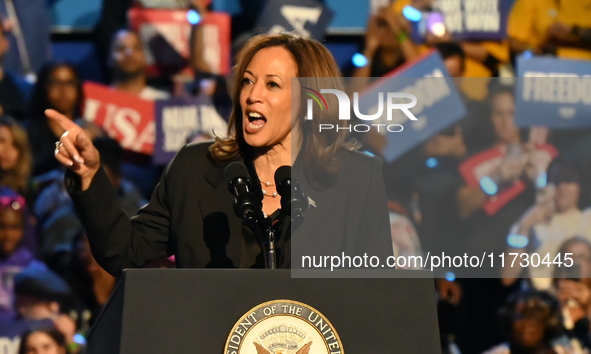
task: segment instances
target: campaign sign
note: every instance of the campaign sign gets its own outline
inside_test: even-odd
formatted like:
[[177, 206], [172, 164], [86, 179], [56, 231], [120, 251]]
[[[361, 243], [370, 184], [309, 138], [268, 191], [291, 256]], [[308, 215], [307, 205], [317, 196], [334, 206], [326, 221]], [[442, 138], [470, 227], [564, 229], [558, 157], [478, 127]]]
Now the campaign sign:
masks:
[[226, 136], [227, 124], [219, 115], [213, 105], [208, 102], [203, 98], [174, 98], [174, 99], [158, 101], [155, 102], [156, 118], [156, 139], [152, 163], [159, 165], [167, 164], [181, 147], [190, 142], [195, 142], [201, 140], [207, 140], [213, 138], [214, 134], [218, 136]]
[[121, 145], [125, 149], [145, 154], [153, 153], [155, 135], [154, 118], [154, 103], [139, 98], [133, 95], [113, 89], [107, 86], [86, 81], [83, 86], [85, 98], [83, 115], [84, 119], [99, 126], [111, 137], [117, 140]]
[[515, 97], [516, 101], [515, 116], [516, 124], [523, 127], [538, 125], [546, 126], [552, 128], [591, 128], [591, 62], [580, 60], [569, 60], [552, 58], [536, 57], [522, 57], [518, 61], [518, 78]]
[[502, 40], [506, 38], [507, 19], [512, 4], [512, 0], [436, 0], [434, 3], [434, 10], [443, 14], [445, 25], [448, 32], [450, 32], [455, 40]]
[[[397, 92], [414, 94], [417, 99], [416, 105], [409, 110], [417, 120], [411, 120], [402, 110], [394, 110], [389, 113], [389, 117], [384, 113], [379, 122], [387, 125], [398, 124], [403, 127], [401, 132], [386, 132], [388, 143], [383, 153], [389, 163], [462, 118], [466, 115], [466, 109], [459, 93], [453, 81], [449, 78], [443, 62], [438, 52], [432, 52], [422, 58], [381, 78], [359, 94], [359, 112], [366, 114], [377, 113], [380, 94], [382, 98], [387, 100], [388, 93], [393, 93]], [[388, 106], [388, 101], [383, 106]], [[401, 102], [405, 102], [403, 98]]]
[[[480, 182], [482, 178], [489, 176], [497, 169], [501, 166], [506, 159], [507, 151], [503, 148], [493, 148], [481, 152], [474, 155], [462, 162], [459, 167], [459, 172], [468, 185], [473, 187], [480, 188]], [[506, 205], [522, 193], [526, 188], [526, 184], [523, 180], [519, 179], [501, 189], [494, 195], [489, 197], [482, 207], [485, 213], [490, 216], [493, 216]], [[537, 150], [548, 155], [550, 160], [554, 158], [558, 155], [558, 151], [551, 145], [547, 144], [536, 146]]]
[[325, 32], [334, 15], [333, 11], [322, 4], [314, 0], [269, 0], [266, 5], [259, 18], [257, 27], [261, 28], [265, 32], [273, 34], [284, 32], [290, 32], [295, 31], [300, 35], [307, 38], [313, 38], [319, 40], [324, 38]]
[[[187, 10], [147, 9], [135, 7], [129, 11], [130, 22], [133, 29], [139, 32], [142, 39], [146, 46], [147, 59], [149, 64], [148, 71], [149, 75], [171, 75], [180, 73], [187, 76], [192, 76], [191, 70], [188, 66], [190, 57], [190, 44], [191, 25], [187, 19]], [[214, 73], [224, 75], [228, 73], [230, 68], [230, 16], [224, 13], [208, 12], [200, 22], [202, 27], [204, 59]]]

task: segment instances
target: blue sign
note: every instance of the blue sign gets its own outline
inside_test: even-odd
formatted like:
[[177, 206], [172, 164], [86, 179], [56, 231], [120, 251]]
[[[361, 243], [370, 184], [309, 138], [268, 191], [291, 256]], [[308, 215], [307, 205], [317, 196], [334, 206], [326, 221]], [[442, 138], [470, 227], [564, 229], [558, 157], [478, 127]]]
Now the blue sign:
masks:
[[[385, 132], [388, 143], [382, 154], [389, 163], [462, 118], [466, 115], [466, 109], [453, 80], [449, 78], [443, 62], [440, 56], [436, 51], [419, 60], [378, 80], [360, 94], [358, 107], [361, 113], [367, 114], [376, 112], [378, 107], [380, 92], [385, 100], [384, 113], [378, 120], [388, 128]], [[388, 106], [392, 103], [410, 103], [409, 99], [395, 97], [390, 93], [409, 93], [415, 95], [417, 99], [416, 105], [408, 110], [418, 120], [412, 120], [403, 110], [397, 109], [388, 110]], [[393, 125], [403, 126], [401, 131], [397, 132]]]
[[515, 96], [516, 100], [515, 119], [517, 125], [523, 127], [538, 125], [554, 128], [591, 128], [591, 62], [580, 60], [572, 60], [538, 57], [526, 57], [522, 56], [518, 60], [517, 66], [519, 78], [517, 82]]
[[325, 34], [326, 29], [333, 18], [334, 12], [320, 2], [313, 0], [269, 0], [258, 20], [258, 27], [268, 33], [295, 32], [304, 37], [313, 38], [319, 40], [323, 39]]
[[52, 0], [51, 11], [54, 29], [62, 31], [75, 31], [77, 30], [88, 31], [93, 30], [100, 18], [101, 11], [103, 0], [79, 1], [81, 0]]
[[214, 106], [202, 97], [188, 99], [178, 98], [167, 100], [161, 100], [155, 101], [156, 130], [156, 138], [153, 155], [153, 163], [159, 165], [167, 164], [181, 147], [190, 142], [194, 142], [202, 140], [208, 140], [214, 137], [214, 134], [220, 136], [226, 136], [227, 130], [227, 123], [217, 112]]

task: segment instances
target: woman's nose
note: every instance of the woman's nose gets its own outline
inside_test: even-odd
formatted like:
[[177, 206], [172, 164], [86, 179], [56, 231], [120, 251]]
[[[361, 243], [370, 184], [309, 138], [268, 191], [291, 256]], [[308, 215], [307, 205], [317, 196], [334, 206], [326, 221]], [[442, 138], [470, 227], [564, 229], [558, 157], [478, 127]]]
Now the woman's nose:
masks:
[[263, 93], [262, 85], [261, 85], [257, 82], [250, 86], [252, 87], [251, 88], [248, 97], [248, 103], [253, 104], [251, 103], [261, 102], [263, 101], [264, 91]]

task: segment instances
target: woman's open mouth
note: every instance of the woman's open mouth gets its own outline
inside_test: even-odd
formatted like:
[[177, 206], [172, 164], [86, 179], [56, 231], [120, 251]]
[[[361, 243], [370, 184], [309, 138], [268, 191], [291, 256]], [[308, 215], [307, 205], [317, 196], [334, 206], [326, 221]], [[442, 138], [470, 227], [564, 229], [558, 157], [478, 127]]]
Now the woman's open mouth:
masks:
[[253, 133], [259, 131], [265, 125], [267, 120], [261, 113], [257, 112], [247, 112], [247, 121], [245, 127], [247, 129], [245, 129], [247, 133]]

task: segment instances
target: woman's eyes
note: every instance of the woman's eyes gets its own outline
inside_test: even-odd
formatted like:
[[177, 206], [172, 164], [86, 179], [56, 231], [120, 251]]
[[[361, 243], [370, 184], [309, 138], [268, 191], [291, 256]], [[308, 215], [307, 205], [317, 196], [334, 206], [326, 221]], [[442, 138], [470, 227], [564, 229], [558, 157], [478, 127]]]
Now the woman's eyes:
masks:
[[[254, 81], [251, 79], [246, 77], [242, 79], [242, 86], [244, 86], [254, 84]], [[280, 88], [281, 86], [275, 81], [269, 81], [265, 84], [270, 88]]]

